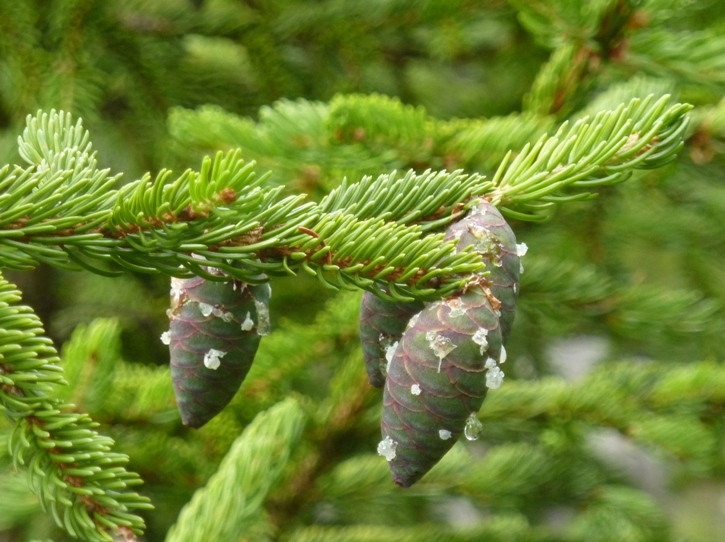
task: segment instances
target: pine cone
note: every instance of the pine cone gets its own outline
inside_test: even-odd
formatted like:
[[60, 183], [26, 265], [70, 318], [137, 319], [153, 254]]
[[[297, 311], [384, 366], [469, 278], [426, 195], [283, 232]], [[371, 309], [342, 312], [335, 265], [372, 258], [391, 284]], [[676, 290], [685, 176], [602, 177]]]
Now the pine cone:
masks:
[[430, 304], [418, 315], [414, 316], [394, 353], [386, 381], [383, 404], [382, 427], [383, 440], [377, 450], [389, 460], [395, 484], [408, 488], [430, 470], [460, 437], [470, 416], [475, 416], [485, 397], [488, 387], [498, 387], [503, 375], [497, 365], [502, 353], [502, 338], [498, 317], [492, 304], [493, 295], [478, 284], [463, 295]]
[[261, 336], [269, 333], [269, 321], [268, 304], [271, 291], [268, 284], [250, 285], [232, 279], [228, 282], [215, 282], [196, 277], [188, 280], [172, 279], [172, 307], [168, 312], [170, 320], [170, 331], [161, 336], [170, 349], [172, 382], [182, 420], [185, 425], [200, 428], [222, 410], [233, 398], [251, 367]]
[[492, 283], [490, 287], [493, 294], [501, 303], [501, 329], [505, 341], [513, 324], [516, 303], [518, 296], [521, 267], [520, 256], [524, 255], [527, 249], [525, 244], [517, 245], [515, 234], [496, 207], [489, 202], [483, 201], [476, 206], [466, 217], [450, 226], [446, 232], [445, 240], [458, 239], [457, 251], [471, 245], [483, 256], [488, 274], [487, 279]]
[[380, 388], [384, 387], [389, 359], [402, 335], [410, 318], [424, 308], [423, 302], [395, 302], [387, 301], [369, 292], [365, 292], [362, 298], [360, 310], [360, 335], [365, 366], [370, 384], [375, 387]]
[[471, 281], [465, 293], [426, 305], [425, 309], [412, 317], [392, 355], [385, 384], [382, 419], [382, 440], [377, 451], [388, 459], [394, 482], [403, 487], [409, 487], [429, 471], [455, 443], [464, 431], [471, 440], [476, 438], [481, 425], [477, 417], [488, 388], [499, 388], [504, 375], [497, 364], [505, 362], [504, 341], [510, 330], [514, 317], [520, 271], [520, 256], [525, 250], [525, 245], [517, 246], [513, 232], [495, 207], [487, 202], [482, 202], [463, 219], [449, 227], [445, 236], [447, 240], [458, 239], [457, 251], [473, 245], [487, 264], [488, 275]]

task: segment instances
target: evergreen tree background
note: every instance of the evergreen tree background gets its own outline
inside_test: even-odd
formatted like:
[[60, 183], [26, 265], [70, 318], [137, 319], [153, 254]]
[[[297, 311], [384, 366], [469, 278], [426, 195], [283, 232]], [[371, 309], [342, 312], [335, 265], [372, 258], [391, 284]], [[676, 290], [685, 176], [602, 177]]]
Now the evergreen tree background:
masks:
[[[62, 396], [93, 417], [143, 479], [155, 510], [141, 512], [147, 524], [146, 540], [422, 541], [427, 540], [712, 541], [725, 533], [725, 367], [725, 219], [725, 5], [717, 0], [417, 1], [274, 0], [0, 1], [0, 164], [20, 162], [16, 140], [29, 113], [56, 108], [83, 118], [98, 151], [100, 165], [125, 174], [120, 184], [165, 168], [197, 167], [203, 155], [239, 148], [288, 193], [307, 192], [317, 201], [341, 182], [398, 170], [455, 169], [492, 175], [508, 150], [517, 151], [559, 125], [651, 94], [693, 104], [686, 142], [676, 161], [658, 169], [638, 171], [624, 184], [600, 188], [597, 200], [564, 202], [548, 210], [546, 223], [510, 219], [519, 241], [529, 244], [503, 388], [490, 393], [480, 413], [485, 432], [476, 443], [460, 442], [426, 478], [407, 491], [392, 485], [385, 460], [377, 455], [381, 394], [366, 383], [357, 334], [358, 292], [335, 293], [307, 276], [272, 279], [272, 334], [263, 340], [254, 367], [231, 405], [200, 431], [181, 426], [170, 384], [167, 349], [157, 338], [168, 326], [168, 277], [128, 273], [115, 279], [41, 266], [33, 271], [4, 273], [22, 292], [61, 351], [67, 381]], [[22, 470], [13, 469], [7, 447], [12, 425], [0, 420], [0, 542], [70, 538], [41, 507]]]

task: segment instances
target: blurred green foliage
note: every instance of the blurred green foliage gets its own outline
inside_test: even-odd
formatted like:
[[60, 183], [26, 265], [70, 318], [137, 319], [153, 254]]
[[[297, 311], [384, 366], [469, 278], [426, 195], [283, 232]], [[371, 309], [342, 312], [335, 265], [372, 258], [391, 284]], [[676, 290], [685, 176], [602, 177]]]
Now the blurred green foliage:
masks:
[[[408, 491], [392, 486], [385, 461], [373, 453], [379, 437], [380, 394], [366, 384], [357, 335], [358, 294], [334, 294], [307, 276], [272, 279], [272, 335], [264, 339], [250, 375], [229, 407], [199, 432], [183, 428], [176, 413], [167, 365], [168, 351], [157, 338], [167, 328], [168, 278], [128, 274], [114, 279], [47, 268], [5, 275], [19, 286], [61, 349], [67, 381], [64, 398], [91, 414], [147, 484], [140, 489], [157, 508], [145, 514], [148, 541], [163, 540], [173, 523], [224, 513], [219, 535], [231, 540], [348, 541], [388, 540], [617, 541], [716, 540], [724, 515], [694, 525], [688, 514], [724, 497], [725, 351], [725, 184], [725, 4], [715, 0], [484, 1], [400, 0], [292, 0], [0, 1], [0, 163], [17, 161], [16, 141], [27, 113], [56, 107], [82, 117], [93, 136], [102, 166], [125, 172], [123, 183], [163, 167], [197, 166], [202, 155], [237, 147], [272, 173], [271, 182], [321, 198], [342, 181], [398, 170], [455, 169], [491, 175], [508, 150], [518, 151], [567, 119], [575, 120], [649, 94], [668, 94], [695, 105], [686, 146], [677, 161], [660, 169], [638, 172], [625, 184], [601, 189], [597, 200], [556, 205], [543, 225], [510, 220], [519, 241], [529, 245], [503, 387], [489, 395], [480, 414], [485, 433], [477, 443], [460, 443], [425, 479]], [[10, 425], [0, 422], [0, 542], [68, 538], [43, 511], [5, 453]], [[556, 352], [576, 336], [603, 338], [606, 350], [586, 375], [572, 382], [557, 374]], [[633, 445], [641, 462], [627, 469], [626, 448]], [[635, 471], [661, 465], [662, 469], [648, 482]], [[600, 446], [608, 430], [617, 436], [618, 448]], [[181, 540], [185, 534], [177, 527], [168, 540]], [[371, 92], [400, 99], [367, 98]]]

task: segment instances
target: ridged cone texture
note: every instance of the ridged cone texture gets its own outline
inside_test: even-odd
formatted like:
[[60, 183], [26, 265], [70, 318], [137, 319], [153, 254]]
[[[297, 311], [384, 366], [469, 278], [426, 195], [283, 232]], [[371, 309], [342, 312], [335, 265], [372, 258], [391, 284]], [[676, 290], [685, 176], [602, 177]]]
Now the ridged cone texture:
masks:
[[[405, 331], [392, 359], [384, 391], [382, 422], [382, 435], [396, 443], [395, 457], [389, 463], [395, 484], [408, 488], [430, 470], [455, 443], [463, 432], [469, 414], [479, 411], [486, 394], [486, 360], [490, 357], [497, 361], [500, 359], [502, 340], [499, 321], [489, 298], [481, 286], [475, 286], [462, 296], [430, 304], [414, 320], [414, 325]], [[481, 354], [481, 345], [474, 341], [474, 335], [480, 330], [486, 330], [487, 347]], [[449, 340], [454, 349], [441, 357]], [[435, 341], [444, 342], [442, 348], [435, 348]]]
[[486, 266], [487, 278], [491, 283], [490, 288], [494, 296], [500, 303], [502, 333], [505, 341], [512, 327], [519, 290], [520, 272], [521, 264], [515, 234], [497, 208], [489, 202], [480, 203], [463, 219], [450, 226], [446, 232], [445, 240], [458, 239], [457, 251], [473, 245], [482, 256]]
[[215, 282], [196, 277], [185, 280], [174, 279], [172, 286], [172, 307], [169, 312], [170, 322], [170, 360], [172, 380], [178, 408], [184, 425], [196, 428], [201, 427], [219, 413], [231, 400], [239, 389], [251, 366], [260, 341], [260, 333], [266, 335], [269, 321], [268, 312], [270, 289], [268, 284], [250, 285], [231, 279], [227, 282]]
[[490, 371], [498, 371], [504, 342], [513, 322], [518, 291], [520, 264], [515, 235], [495, 206], [485, 201], [476, 206], [466, 217], [448, 228], [445, 236], [447, 240], [458, 239], [457, 251], [473, 245], [485, 261], [489, 274], [472, 280], [464, 293], [429, 304], [418, 314], [405, 317], [410, 321], [393, 353], [385, 383], [381, 429], [383, 438], [379, 451], [387, 457], [394, 482], [401, 487], [409, 487], [426, 474], [457, 441], [464, 432], [468, 418], [479, 411], [488, 390], [488, 378]]
[[359, 328], [364, 362], [370, 384], [375, 387], [382, 388], [385, 383], [387, 361], [386, 356], [387, 349], [399, 341], [411, 317], [422, 310], [425, 305], [421, 302], [393, 302], [385, 300], [369, 292], [365, 292], [362, 298], [360, 310], [360, 324]]

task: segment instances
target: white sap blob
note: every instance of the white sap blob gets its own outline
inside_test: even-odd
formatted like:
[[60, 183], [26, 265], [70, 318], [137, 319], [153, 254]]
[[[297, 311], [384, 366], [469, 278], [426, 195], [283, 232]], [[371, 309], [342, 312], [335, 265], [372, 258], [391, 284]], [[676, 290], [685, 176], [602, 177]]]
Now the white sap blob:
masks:
[[387, 361], [386, 368], [386, 374], [389, 372], [391, 363], [393, 359], [396, 350], [399, 343], [398, 340], [386, 348], [385, 357]]
[[491, 389], [498, 389], [502, 384], [504, 378], [504, 374], [497, 365], [493, 367], [494, 368], [489, 369], [486, 375], [486, 386]]
[[212, 305], [200, 302], [197, 304], [199, 305], [199, 309], [203, 316], [206, 317], [210, 316], [213, 312], [214, 311], [214, 307]]
[[180, 298], [184, 291], [183, 286], [183, 279], [180, 279], [172, 277], [171, 280], [170, 294], [172, 298], [176, 301]]
[[480, 352], [482, 356], [488, 348], [488, 342], [487, 340], [488, 330], [483, 328], [479, 328], [474, 334], [472, 338], [473, 342], [480, 346]]
[[411, 386], [411, 394], [414, 395], [420, 395], [422, 390], [421, 389], [420, 385], [416, 383]]
[[507, 359], [507, 353], [505, 348], [502, 344], [501, 349], [501, 350], [499, 362], [501, 364], [505, 363]]
[[447, 440], [451, 438], [451, 436], [452, 436], [450, 431], [444, 429], [440, 429], [442, 430], [439, 430], [439, 437], [443, 440]]
[[252, 319], [249, 310], [246, 314], [245, 320], [243, 321], [241, 325], [241, 329], [244, 331], [248, 331], [252, 329], [254, 325], [254, 321]]
[[224, 357], [227, 353], [226, 352], [214, 349], [210, 349], [204, 356], [203, 362], [206, 367], [212, 370], [216, 370], [220, 365], [220, 359]]
[[430, 331], [426, 333], [426, 338], [431, 349], [439, 359], [438, 372], [441, 370], [442, 359], [457, 347], [449, 338], [439, 335], [435, 332]]
[[525, 256], [528, 250], [528, 247], [526, 243], [521, 243], [516, 245], [517, 253], [518, 256], [521, 257]]
[[515, 295], [518, 294], [519, 286], [517, 283], [514, 283], [513, 286], [513, 292]]
[[465, 437], [470, 441], [474, 441], [478, 439], [483, 429], [483, 425], [478, 418], [476, 412], [472, 412], [467, 419], [465, 427], [464, 432]]
[[466, 310], [460, 298], [456, 297], [448, 301], [448, 306], [450, 307], [450, 311], [449, 315], [452, 317], [457, 317], [462, 316], [466, 314]]
[[396, 456], [396, 451], [397, 443], [388, 436], [386, 436], [378, 445], [377, 450], [378, 454], [384, 457], [388, 461], [392, 461]]
[[269, 335], [271, 331], [270, 319], [269, 315], [269, 311], [265, 303], [255, 299], [254, 302], [257, 314], [258, 321], [257, 328], [257, 334], [261, 336]]
[[168, 345], [170, 344], [171, 340], [170, 331], [166, 331], [161, 334], [160, 339], [163, 344]]

